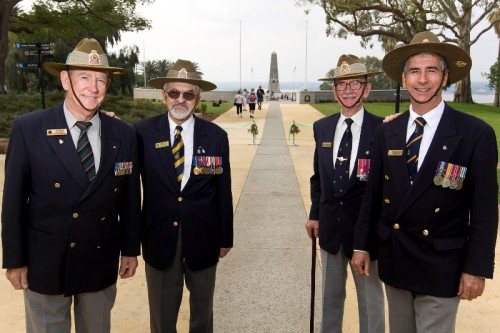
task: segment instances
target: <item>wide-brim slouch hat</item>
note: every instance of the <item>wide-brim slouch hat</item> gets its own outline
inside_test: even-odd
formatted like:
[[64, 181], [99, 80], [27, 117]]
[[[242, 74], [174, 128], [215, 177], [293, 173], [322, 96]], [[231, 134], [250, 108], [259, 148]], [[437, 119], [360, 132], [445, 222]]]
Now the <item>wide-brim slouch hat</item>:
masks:
[[160, 89], [164, 89], [164, 84], [170, 82], [180, 82], [187, 83], [198, 86], [202, 91], [210, 91], [215, 89], [218, 87], [216, 85], [208, 81], [201, 79], [201, 75], [197, 72], [193, 63], [187, 60], [179, 59], [175, 63], [167, 73], [166, 77], [160, 77], [149, 80], [149, 85], [154, 88]]
[[361, 76], [372, 76], [384, 73], [380, 71], [375, 71], [369, 72], [365, 64], [357, 56], [350, 54], [342, 54], [339, 58], [337, 66], [334, 70], [334, 76], [326, 78], [319, 79], [319, 81], [333, 81], [339, 79]]
[[116, 76], [124, 74], [129, 70], [122, 68], [109, 66], [108, 58], [98, 41], [92, 38], [83, 38], [77, 45], [73, 51], [69, 53], [65, 63], [48, 62], [43, 64], [43, 67], [46, 72], [54, 76], [59, 76], [60, 72], [68, 69], [75, 68], [109, 71], [110, 76]]
[[471, 56], [462, 48], [456, 45], [440, 41], [436, 35], [429, 31], [424, 31], [416, 34], [408, 45], [393, 49], [383, 58], [382, 65], [384, 71], [391, 79], [402, 84], [402, 75], [407, 59], [414, 55], [421, 53], [431, 53], [439, 55], [446, 59], [449, 71], [448, 76], [448, 84], [452, 84], [457, 82], [466, 77], [470, 71], [472, 64]]

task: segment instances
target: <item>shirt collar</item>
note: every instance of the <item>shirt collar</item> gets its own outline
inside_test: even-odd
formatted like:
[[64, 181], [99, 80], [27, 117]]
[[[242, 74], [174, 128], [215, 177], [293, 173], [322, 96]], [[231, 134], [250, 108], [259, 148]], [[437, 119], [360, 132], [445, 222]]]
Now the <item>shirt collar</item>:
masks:
[[430, 127], [437, 128], [438, 125], [444, 111], [445, 105], [444, 101], [442, 99], [441, 102], [433, 109], [422, 116], [419, 115], [414, 111], [412, 106], [410, 104], [409, 113], [410, 111], [409, 118], [408, 127], [409, 127], [413, 124], [415, 119], [419, 117], [423, 117], [426, 121], [426, 125], [429, 125]]
[[[351, 117], [349, 117], [353, 120], [353, 124], [355, 124], [360, 127], [363, 121], [364, 115], [364, 107], [360, 107], [362, 108], [357, 112]], [[340, 114], [339, 123], [342, 127], [344, 125], [346, 117], [341, 113]]]

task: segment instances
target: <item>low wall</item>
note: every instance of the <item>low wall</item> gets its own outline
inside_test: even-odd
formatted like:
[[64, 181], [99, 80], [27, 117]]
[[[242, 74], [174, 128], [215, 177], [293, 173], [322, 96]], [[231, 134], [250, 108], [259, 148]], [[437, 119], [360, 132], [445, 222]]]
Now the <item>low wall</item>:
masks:
[[[295, 100], [300, 104], [308, 104], [332, 102], [335, 101], [331, 91], [323, 90], [325, 91], [300, 91], [295, 93]], [[201, 94], [202, 101], [208, 101], [208, 102], [221, 100], [224, 102], [233, 102], [237, 91], [223, 91], [213, 90], [215, 91], [203, 92]], [[391, 102], [395, 101], [395, 90], [372, 90], [367, 100], [370, 102]], [[162, 100], [162, 94], [160, 89], [146, 88], [134, 88], [134, 99], [153, 99]], [[402, 101], [409, 101], [409, 97], [406, 90], [402, 89], [401, 92], [401, 97]]]

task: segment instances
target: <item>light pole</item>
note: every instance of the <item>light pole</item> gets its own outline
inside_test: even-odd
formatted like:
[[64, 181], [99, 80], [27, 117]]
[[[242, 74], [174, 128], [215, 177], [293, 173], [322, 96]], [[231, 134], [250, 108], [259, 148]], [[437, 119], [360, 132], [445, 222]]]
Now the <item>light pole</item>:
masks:
[[[401, 85], [398, 81], [396, 84], [396, 100], [395, 109], [395, 113], [399, 113], [400, 107], [400, 102], [401, 98], [400, 95]], [[400, 41], [395, 44], [394, 49], [399, 48], [405, 45], [406, 44]]]

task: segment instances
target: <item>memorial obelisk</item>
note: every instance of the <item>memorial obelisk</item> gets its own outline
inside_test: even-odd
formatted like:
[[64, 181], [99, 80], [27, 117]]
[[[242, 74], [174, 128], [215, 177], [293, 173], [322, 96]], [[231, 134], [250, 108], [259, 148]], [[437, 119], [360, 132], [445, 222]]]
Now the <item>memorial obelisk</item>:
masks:
[[270, 71], [269, 82], [268, 87], [269, 91], [278, 92], [280, 92], [279, 77], [278, 72], [278, 68], [277, 55], [275, 51], [273, 51], [271, 57]]

